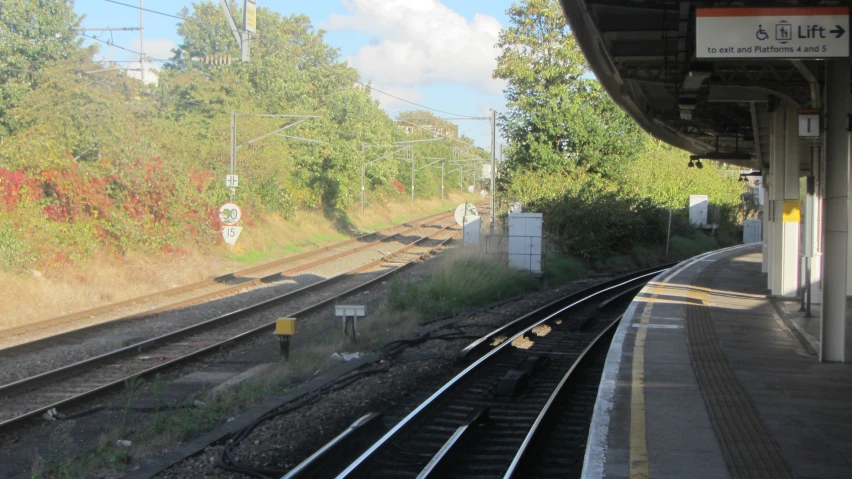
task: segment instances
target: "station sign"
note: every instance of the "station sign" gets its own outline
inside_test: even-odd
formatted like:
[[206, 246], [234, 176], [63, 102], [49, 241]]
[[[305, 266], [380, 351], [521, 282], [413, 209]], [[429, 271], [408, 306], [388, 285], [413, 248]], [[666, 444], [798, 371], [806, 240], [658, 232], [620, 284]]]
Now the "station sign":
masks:
[[244, 30], [253, 33], [257, 31], [257, 6], [255, 0], [245, 0], [244, 5], [243, 14], [244, 12]]
[[820, 137], [820, 121], [819, 110], [813, 109], [803, 109], [798, 111], [798, 137]]
[[722, 58], [739, 59], [765, 59], [832, 58], [849, 56], [849, 7], [769, 7], [765, 8], [696, 8], [696, 56], [700, 59]]

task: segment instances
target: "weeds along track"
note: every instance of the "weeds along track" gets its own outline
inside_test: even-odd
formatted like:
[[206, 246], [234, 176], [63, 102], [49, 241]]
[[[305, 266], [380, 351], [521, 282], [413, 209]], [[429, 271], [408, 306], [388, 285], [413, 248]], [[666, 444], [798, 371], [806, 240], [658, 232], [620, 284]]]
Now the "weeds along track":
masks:
[[390, 412], [384, 424], [394, 424], [377, 442], [353, 440], [358, 458], [346, 465], [334, 460], [333, 455], [345, 454], [338, 449], [324, 459], [320, 453], [311, 458], [320, 469], [307, 464], [300, 465], [290, 477], [385, 478], [403, 478], [564, 477], [580, 465], [604, 359], [618, 320], [638, 289], [665, 268], [657, 268], [608, 282], [558, 300], [518, 319], [476, 341], [462, 352], [461, 358], [467, 360], [478, 353], [482, 355], [399, 421]]
[[[27, 419], [35, 417], [52, 408], [65, 407], [111, 389], [120, 387], [129, 379], [147, 375], [188, 361], [206, 353], [218, 351], [240, 341], [273, 332], [275, 319], [284, 316], [301, 316], [332, 303], [339, 297], [356, 291], [396, 273], [417, 260], [439, 249], [455, 237], [459, 230], [445, 220], [441, 226], [420, 226], [421, 235], [409, 235], [399, 241], [382, 243], [382, 248], [389, 252], [379, 258], [280, 295], [207, 319], [88, 358], [63, 367], [47, 370], [0, 386], [0, 430], [26, 424]], [[7, 356], [14, 360], [17, 348], [0, 351], [0, 357]], [[42, 349], [36, 357], [51, 353]]]
[[417, 229], [415, 225], [423, 226], [434, 223], [440, 223], [452, 215], [448, 212], [441, 212], [388, 228], [343, 241], [315, 250], [286, 257], [206, 280], [102, 306], [0, 330], [0, 349], [58, 334], [71, 330], [112, 322], [141, 318], [235, 294], [278, 281], [283, 277], [291, 276], [337, 259], [376, 247], [383, 243], [403, 238]]

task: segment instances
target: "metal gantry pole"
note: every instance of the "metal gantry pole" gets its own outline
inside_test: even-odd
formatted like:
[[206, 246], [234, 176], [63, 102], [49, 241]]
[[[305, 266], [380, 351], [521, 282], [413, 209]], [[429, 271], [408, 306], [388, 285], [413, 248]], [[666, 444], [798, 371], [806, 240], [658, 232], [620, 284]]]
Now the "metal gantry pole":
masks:
[[362, 166], [361, 171], [361, 214], [363, 215], [365, 211], [365, 170], [366, 166], [365, 161], [366, 160], [365, 155], [366, 146], [362, 141], [361, 148], [362, 152], [361, 165]]
[[146, 81], [144, 45], [144, 0], [140, 0], [140, 59], [141, 79], [144, 84]]
[[673, 203], [673, 199], [670, 203], [670, 208], [668, 222], [668, 224], [666, 246], [665, 258], [668, 258], [669, 254], [670, 237], [671, 231], [672, 215]]
[[411, 202], [413, 206], [415, 199], [415, 164], [413, 152], [409, 144], [409, 150], [407, 155], [411, 162]]
[[489, 195], [490, 197], [490, 233], [493, 234], [495, 229], [495, 212], [496, 174], [496, 110], [492, 109], [491, 122], [491, 156], [490, 187]]
[[[236, 111], [232, 111], [231, 120], [231, 141], [230, 164], [230, 174], [235, 176], [236, 172], [236, 162], [237, 140], [237, 115]], [[231, 202], [235, 201], [235, 191], [232, 187]]]

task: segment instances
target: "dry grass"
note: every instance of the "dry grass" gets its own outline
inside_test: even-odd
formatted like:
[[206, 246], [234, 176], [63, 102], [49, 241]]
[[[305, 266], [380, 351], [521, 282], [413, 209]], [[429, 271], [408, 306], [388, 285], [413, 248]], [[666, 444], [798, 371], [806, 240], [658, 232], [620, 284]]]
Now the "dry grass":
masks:
[[368, 231], [386, 226], [391, 222], [398, 223], [444, 210], [450, 209], [466, 201], [474, 202], [481, 200], [478, 196], [471, 194], [462, 195], [458, 193], [448, 193], [446, 198], [443, 202], [438, 198], [433, 198], [417, 201], [413, 207], [410, 203], [394, 203], [386, 204], [378, 203], [369, 205], [365, 211], [364, 215], [360, 215], [360, 207], [351, 217], [359, 227]]
[[0, 282], [7, 296], [0, 306], [0, 328], [13, 327], [101, 305], [141, 296], [149, 293], [199, 281], [223, 273], [229, 269], [230, 263], [219, 255], [204, 254], [200, 251], [191, 251], [184, 254], [176, 254], [152, 256], [130, 254], [123, 258], [100, 256], [82, 264], [56, 271], [47, 276], [37, 271], [21, 274], [0, 272]]
[[[139, 296], [198, 281], [244, 268], [246, 264], [255, 264], [288, 254], [298, 253], [343, 240], [349, 236], [338, 230], [333, 222], [319, 213], [301, 212], [292, 219], [286, 220], [276, 216], [267, 217], [256, 226], [243, 231], [236, 248], [231, 248], [225, 245], [213, 248], [185, 248], [185, 253], [159, 254], [130, 253], [123, 257], [103, 256], [45, 275], [37, 271], [25, 273], [8, 273], [0, 271], [0, 284], [5, 294], [0, 310], [0, 329], [18, 326]], [[437, 199], [419, 200], [413, 208], [410, 204], [371, 204], [362, 217], [359, 210], [348, 217], [358, 231], [371, 231], [450, 208], [466, 200], [473, 201], [474, 195], [450, 194], [444, 203]]]

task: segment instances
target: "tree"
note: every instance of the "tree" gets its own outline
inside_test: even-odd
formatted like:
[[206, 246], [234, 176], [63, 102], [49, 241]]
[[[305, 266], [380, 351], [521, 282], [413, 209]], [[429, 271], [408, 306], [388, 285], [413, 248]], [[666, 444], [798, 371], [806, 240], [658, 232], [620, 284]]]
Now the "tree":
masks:
[[507, 10], [512, 26], [502, 31], [498, 44], [503, 50], [493, 77], [508, 80], [506, 92], [509, 111], [500, 117], [500, 128], [510, 144], [508, 155], [510, 168], [533, 168], [553, 171], [581, 166], [593, 173], [611, 176], [613, 171], [636, 155], [641, 148], [642, 134], [636, 125], [611, 100], [591, 75], [573, 35], [568, 29], [557, 0], [525, 0]]
[[37, 85], [43, 68], [60, 59], [65, 59], [80, 54], [80, 41], [75, 30], [81, 20], [73, 11], [73, 3], [66, 0], [8, 0], [0, 4], [0, 138], [7, 136], [14, 130], [15, 120], [8, 115], [9, 110], [18, 104], [19, 100]]

